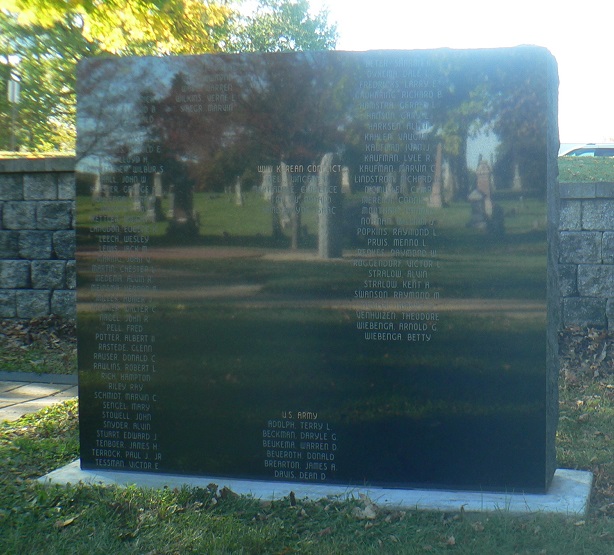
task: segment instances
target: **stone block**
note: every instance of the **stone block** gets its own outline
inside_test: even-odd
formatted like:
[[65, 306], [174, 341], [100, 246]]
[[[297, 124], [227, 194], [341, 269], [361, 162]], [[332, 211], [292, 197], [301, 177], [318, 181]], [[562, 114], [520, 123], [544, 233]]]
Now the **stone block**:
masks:
[[55, 255], [58, 259], [75, 259], [76, 239], [76, 235], [74, 230], [63, 230], [61, 231], [57, 231], [53, 233], [53, 247]]
[[573, 264], [559, 264], [558, 266], [560, 295], [564, 297], [578, 296], [577, 287], [577, 265]]
[[57, 200], [58, 196], [57, 183], [54, 175], [49, 173], [39, 173], [29, 174], [25, 173], [23, 179], [24, 200]]
[[566, 327], [574, 325], [581, 326], [588, 326], [604, 328], [607, 324], [606, 315], [606, 299], [598, 298], [589, 298], [576, 297], [563, 299], [563, 325]]
[[16, 316], [20, 318], [35, 318], [49, 315], [50, 303], [50, 292], [46, 290], [39, 291], [33, 290], [28, 290], [24, 291], [16, 291]]
[[606, 315], [608, 322], [608, 327], [610, 330], [614, 330], [614, 299], [609, 299], [606, 304]]
[[23, 195], [22, 178], [20, 174], [0, 174], [0, 200], [8, 201], [17, 200], [23, 200]]
[[614, 263], [614, 231], [609, 232], [604, 232], [602, 240], [602, 259], [604, 263], [608, 263], [610, 264]]
[[596, 189], [596, 196], [603, 198], [614, 198], [614, 183], [611, 182], [607, 183], [595, 183]]
[[31, 265], [31, 280], [33, 289], [62, 289], [66, 288], [65, 279], [66, 274], [65, 269], [66, 262], [59, 260], [47, 260], [45, 261], [33, 261]]
[[574, 231], [565, 231], [560, 233], [559, 238], [559, 263], [590, 263], [597, 264], [602, 262], [601, 254], [602, 250], [601, 245], [602, 233], [598, 232]]
[[51, 313], [60, 316], [68, 318], [76, 318], [76, 295], [75, 291], [63, 290], [57, 290], [52, 293], [51, 300]]
[[596, 194], [595, 189], [595, 183], [590, 182], [588, 183], [562, 183], [559, 185], [560, 199], [576, 199], [595, 198]]
[[74, 202], [68, 201], [51, 201], [49, 202], [43, 202], [39, 203], [36, 216], [37, 225], [37, 229], [58, 230], [71, 229], [73, 222]]
[[614, 230], [614, 199], [598, 199], [596, 200], [588, 200], [583, 202], [582, 215], [582, 228], [585, 230]]
[[30, 261], [12, 260], [0, 260], [0, 283], [4, 289], [18, 289], [30, 287]]
[[16, 294], [14, 290], [6, 290], [0, 289], [0, 317], [5, 318], [14, 318], [16, 315]]
[[58, 200], [75, 200], [76, 196], [75, 177], [74, 173], [73, 172], [69, 173], [61, 173], [57, 175], [58, 183]]
[[19, 258], [34, 260], [41, 259], [50, 259], [52, 255], [52, 242], [53, 234], [49, 231], [35, 231], [27, 230], [19, 233]]
[[614, 297], [614, 265], [591, 265], [587, 264], [578, 266], [578, 291], [581, 296], [592, 297]]
[[76, 289], [76, 262], [73, 260], [66, 262], [66, 266], [65, 270], [66, 274], [66, 288], [72, 290]]
[[17, 230], [28, 229], [36, 229], [36, 202], [30, 201], [20, 201], [16, 202], [8, 202], [4, 203], [2, 215], [3, 215], [3, 222], [2, 227], [5, 229], [13, 229]]
[[19, 232], [15, 231], [0, 231], [0, 259], [14, 259], [19, 258]]
[[576, 200], [562, 200], [561, 205], [559, 219], [559, 230], [581, 230], [581, 202]]

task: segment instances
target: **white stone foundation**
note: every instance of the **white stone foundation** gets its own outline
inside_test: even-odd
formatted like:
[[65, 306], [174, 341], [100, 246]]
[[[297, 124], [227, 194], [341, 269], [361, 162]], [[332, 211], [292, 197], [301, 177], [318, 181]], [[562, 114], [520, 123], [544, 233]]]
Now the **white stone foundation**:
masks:
[[270, 482], [211, 477], [107, 471], [81, 470], [78, 460], [38, 479], [43, 483], [64, 484], [75, 484], [79, 483], [126, 486], [135, 485], [148, 488], [177, 487], [183, 486], [204, 488], [213, 482], [220, 488], [227, 487], [236, 493], [264, 500], [280, 499], [294, 492], [297, 499], [315, 500], [328, 496], [337, 496], [344, 499], [365, 495], [378, 506], [411, 510], [451, 511], [484, 512], [501, 511], [509, 513], [555, 513], [571, 516], [583, 516], [587, 513], [593, 477], [591, 472], [562, 469], [556, 470], [550, 489], [546, 494], [503, 493], [414, 489], [391, 489], [375, 487], [347, 487], [336, 485], [317, 485], [304, 483]]

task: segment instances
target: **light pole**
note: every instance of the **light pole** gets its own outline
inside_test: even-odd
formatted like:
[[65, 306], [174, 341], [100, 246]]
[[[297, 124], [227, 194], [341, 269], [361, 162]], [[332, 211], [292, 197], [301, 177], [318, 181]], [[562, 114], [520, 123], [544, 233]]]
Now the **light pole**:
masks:
[[11, 133], [10, 148], [12, 151], [16, 151], [16, 127], [17, 105], [19, 104], [20, 88], [20, 82], [11, 76], [8, 82], [8, 88], [7, 92], [8, 100], [11, 106]]

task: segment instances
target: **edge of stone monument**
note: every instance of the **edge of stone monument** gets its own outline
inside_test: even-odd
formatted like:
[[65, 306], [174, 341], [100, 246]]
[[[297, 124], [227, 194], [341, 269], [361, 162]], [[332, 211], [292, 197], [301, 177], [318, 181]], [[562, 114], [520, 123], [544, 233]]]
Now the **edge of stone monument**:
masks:
[[38, 479], [42, 484], [73, 485], [80, 483], [91, 485], [122, 486], [134, 485], [147, 488], [160, 489], [166, 486], [172, 488], [185, 486], [206, 488], [212, 482], [220, 487], [227, 487], [237, 494], [246, 495], [262, 500], [282, 499], [292, 492], [297, 498], [312, 500], [333, 496], [342, 500], [356, 498], [363, 495], [381, 507], [415, 510], [480, 512], [501, 512], [513, 514], [552, 513], [568, 516], [583, 516], [587, 513], [593, 480], [592, 472], [557, 468], [547, 494], [502, 493], [417, 489], [397, 489], [373, 487], [354, 487], [339, 485], [318, 485], [302, 483], [270, 482], [212, 477], [91, 470], [81, 470], [79, 459]]

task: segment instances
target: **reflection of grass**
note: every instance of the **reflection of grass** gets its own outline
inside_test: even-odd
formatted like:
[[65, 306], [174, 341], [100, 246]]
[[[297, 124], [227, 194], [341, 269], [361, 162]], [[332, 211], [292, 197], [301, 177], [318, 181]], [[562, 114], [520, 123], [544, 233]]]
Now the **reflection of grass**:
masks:
[[[355, 290], [363, 287], [364, 280], [368, 278], [368, 270], [353, 265], [351, 260], [327, 262], [313, 260], [291, 261], [250, 258], [220, 259], [196, 258], [191, 260], [170, 260], [159, 263], [162, 267], [175, 270], [188, 270], [201, 285], [236, 284], [247, 284], [262, 285], [262, 294], [293, 296], [299, 299], [313, 297], [352, 300]], [[430, 288], [441, 291], [443, 298], [502, 298], [545, 299], [545, 256], [540, 253], [526, 252], [525, 244], [515, 248], [518, 252], [487, 254], [480, 251], [466, 254], [446, 254], [445, 248], [439, 256], [440, 267], [429, 270]], [[405, 278], [407, 268], [403, 268], [402, 276], [398, 281]], [[178, 282], [168, 287], [182, 287], [182, 283]]]
[[[200, 235], [211, 241], [215, 238], [222, 244], [227, 244], [229, 240], [239, 238], [253, 245], [254, 241], [246, 238], [260, 238], [265, 244], [272, 232], [272, 217], [269, 202], [258, 193], [252, 192], [244, 194], [244, 205], [237, 206], [232, 195], [201, 193], [195, 194], [194, 209], [200, 219]], [[462, 243], [471, 242], [496, 245], [501, 239], [494, 239], [483, 231], [467, 228], [471, 207], [467, 201], [455, 202], [440, 210], [429, 209], [423, 202], [418, 204], [402, 204], [387, 200], [382, 205], [385, 215], [394, 222], [394, 226], [411, 226], [416, 220], [416, 214], [407, 211], [417, 207], [424, 212], [420, 217], [435, 221], [435, 228], [443, 233], [447, 230], [454, 230], [454, 237], [460, 235]], [[507, 195], [499, 200], [495, 199], [503, 208], [505, 215], [505, 226], [507, 235], [525, 234], [535, 230], [545, 230], [544, 203], [534, 199]], [[83, 237], [92, 223], [93, 217], [108, 210], [104, 199], [97, 203], [88, 197], [79, 197], [78, 226]], [[301, 205], [305, 211], [301, 219], [303, 233], [313, 237], [317, 237], [317, 205], [311, 198]], [[126, 217], [139, 216], [132, 208], [132, 201], [127, 198], [116, 203], [121, 207], [118, 213], [122, 224]], [[160, 222], [148, 226], [151, 237], [163, 237], [169, 222]], [[360, 205], [362, 195], [354, 194], [345, 196], [344, 206]], [[349, 222], [351, 230], [362, 225], [356, 215], [351, 215], [348, 207], [346, 218], [355, 218]], [[163, 214], [168, 210], [168, 198], [162, 201]]]

